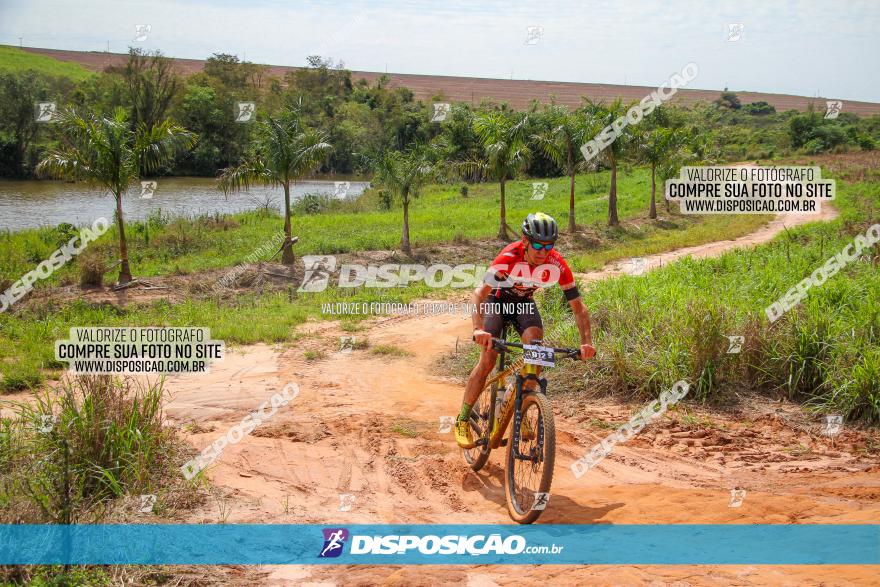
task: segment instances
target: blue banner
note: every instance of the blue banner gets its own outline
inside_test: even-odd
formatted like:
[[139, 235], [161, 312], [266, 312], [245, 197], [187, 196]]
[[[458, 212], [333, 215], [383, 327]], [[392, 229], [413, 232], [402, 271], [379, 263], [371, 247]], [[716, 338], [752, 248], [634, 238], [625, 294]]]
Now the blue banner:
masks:
[[0, 564], [428, 564], [827, 564], [880, 565], [880, 525], [675, 525], [333, 525], [0, 525]]

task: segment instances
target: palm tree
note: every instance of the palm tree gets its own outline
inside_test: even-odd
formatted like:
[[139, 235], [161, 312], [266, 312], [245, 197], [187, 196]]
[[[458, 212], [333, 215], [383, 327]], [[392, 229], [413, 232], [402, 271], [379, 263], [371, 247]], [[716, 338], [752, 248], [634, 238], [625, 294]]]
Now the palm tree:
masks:
[[580, 146], [592, 137], [591, 133], [593, 126], [587, 118], [586, 113], [570, 113], [566, 107], [554, 104], [547, 107], [545, 112], [551, 125], [550, 129], [544, 133], [533, 135], [532, 139], [558, 166], [565, 170], [566, 174], [570, 179], [569, 218], [569, 231], [574, 232], [576, 228], [575, 207], [575, 176], [579, 165], [578, 160], [578, 154]]
[[506, 220], [505, 183], [528, 165], [532, 154], [525, 140], [529, 118], [525, 115], [515, 118], [501, 111], [495, 111], [474, 116], [474, 128], [483, 146], [485, 158], [479, 164], [490, 176], [500, 182], [500, 225], [498, 238], [506, 239], [509, 231]]
[[36, 167], [37, 175], [59, 179], [84, 180], [108, 189], [115, 196], [121, 268], [118, 283], [124, 284], [132, 281], [125, 233], [122, 196], [140, 177], [140, 170], [150, 173], [173, 161], [175, 155], [194, 146], [197, 139], [195, 134], [167, 120], [148, 128], [142, 123], [130, 129], [127, 112], [120, 108], [109, 118], [95, 113], [79, 114], [73, 109], [61, 110], [57, 115], [57, 125], [62, 138], [61, 146], [49, 151]]
[[[717, 164], [720, 156], [712, 134], [693, 127], [687, 127], [680, 130], [680, 141], [678, 148], [669, 153], [664, 162], [657, 167], [657, 174], [661, 182], [665, 183], [665, 181], [679, 176], [681, 167], [687, 165], [696, 166], [700, 165], [704, 166]], [[670, 211], [670, 200], [665, 200], [666, 210]]]
[[[632, 130], [628, 126], [623, 128], [614, 141], [602, 150], [602, 156], [611, 168], [608, 215], [608, 226], [614, 226], [620, 225], [617, 210], [617, 165], [627, 149]], [[619, 98], [607, 106], [588, 101], [585, 110], [594, 122], [592, 130], [597, 134], [605, 127], [611, 125], [618, 117], [625, 116], [628, 106], [624, 105], [622, 99]]]
[[668, 169], [684, 159], [684, 145], [687, 139], [681, 129], [660, 127], [645, 131], [635, 136], [636, 150], [639, 160], [651, 166], [651, 194], [649, 218], [657, 219], [656, 200], [656, 178], [658, 167], [662, 169], [662, 175], [666, 175]]
[[390, 192], [390, 196], [401, 199], [403, 207], [403, 223], [401, 243], [402, 250], [408, 255], [412, 255], [409, 231], [409, 206], [413, 198], [418, 197], [422, 188], [437, 175], [434, 165], [430, 161], [426, 147], [418, 145], [404, 152], [394, 151], [385, 154], [377, 159], [373, 164], [376, 181]]
[[218, 187], [225, 195], [232, 191], [248, 190], [252, 183], [283, 187], [285, 203], [284, 209], [285, 219], [284, 226], [285, 238], [282, 248], [282, 263], [291, 266], [295, 263], [292, 247], [290, 185], [315, 169], [326, 157], [332, 149], [323, 134], [305, 126], [301, 120], [299, 110], [285, 107], [277, 117], [268, 116], [259, 122], [254, 130], [254, 151], [237, 166], [227, 168], [222, 171], [218, 181]]

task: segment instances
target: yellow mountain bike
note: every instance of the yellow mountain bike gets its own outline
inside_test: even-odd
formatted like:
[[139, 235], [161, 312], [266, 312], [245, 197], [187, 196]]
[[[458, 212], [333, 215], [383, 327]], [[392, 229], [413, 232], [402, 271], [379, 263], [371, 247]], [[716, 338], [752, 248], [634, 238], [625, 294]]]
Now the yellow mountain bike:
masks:
[[[555, 458], [555, 427], [551, 405], [545, 394], [548, 381], [539, 375], [539, 366], [553, 366], [556, 358], [577, 358], [580, 353], [579, 349], [543, 347], [539, 344], [527, 345], [492, 338], [493, 348], [500, 353], [496, 372], [487, 382], [472, 410], [469, 421], [475, 448], [463, 450], [464, 458], [475, 472], [485, 465], [492, 450], [506, 445], [505, 489], [507, 508], [511, 518], [521, 524], [532, 523], [540, 516], [548, 502]], [[508, 366], [506, 362], [508, 351], [514, 348], [523, 350], [523, 356]], [[505, 380], [516, 372], [514, 382], [506, 387]], [[509, 438], [503, 438], [512, 419], [513, 424]], [[530, 381], [537, 382], [537, 390], [531, 385], [526, 388], [525, 384]]]

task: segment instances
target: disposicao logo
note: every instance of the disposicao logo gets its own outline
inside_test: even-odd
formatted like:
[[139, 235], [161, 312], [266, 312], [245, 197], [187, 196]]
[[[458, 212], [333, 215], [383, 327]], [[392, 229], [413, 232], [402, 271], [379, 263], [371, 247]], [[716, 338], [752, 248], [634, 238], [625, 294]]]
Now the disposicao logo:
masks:
[[349, 531], [344, 528], [326, 528], [322, 530], [324, 537], [324, 541], [322, 551], [318, 554], [319, 558], [333, 558], [338, 557], [342, 554], [344, 545], [349, 536]]

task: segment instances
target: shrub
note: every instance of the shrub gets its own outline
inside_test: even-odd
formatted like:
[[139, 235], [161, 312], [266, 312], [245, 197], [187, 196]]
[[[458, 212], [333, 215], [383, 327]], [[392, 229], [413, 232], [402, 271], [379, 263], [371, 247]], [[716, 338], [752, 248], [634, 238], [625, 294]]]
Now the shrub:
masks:
[[226, 214], [214, 213], [216, 214], [202, 216], [198, 218], [197, 222], [200, 227], [210, 230], [220, 230], [225, 231], [237, 228], [241, 225], [233, 218]]
[[799, 114], [791, 118], [789, 122], [789, 131], [792, 147], [797, 148], [804, 146], [815, 137], [816, 130], [821, 123], [821, 120], [817, 114], [811, 111], [803, 114]]
[[179, 477], [177, 458], [179, 451], [172, 435], [163, 428], [162, 382], [141, 385], [130, 379], [123, 380], [107, 376], [85, 376], [64, 380], [58, 390], [35, 395], [35, 401], [19, 404], [15, 414], [0, 421], [0, 518], [6, 523], [12, 521], [66, 523], [100, 519], [108, 500], [129, 494], [153, 492], [163, 482]]
[[153, 238], [153, 243], [155, 247], [161, 250], [170, 256], [179, 256], [196, 250], [201, 248], [202, 241], [196, 233], [190, 221], [185, 219], [176, 219], [167, 226], [163, 231]]
[[62, 246], [66, 244], [75, 236], [79, 235], [78, 229], [70, 223], [61, 223], [51, 230], [52, 238], [50, 244], [53, 244], [60, 248]]
[[165, 226], [169, 223], [170, 219], [167, 214], [163, 216], [161, 208], [159, 208], [149, 214], [146, 221], [146, 224], [155, 229], [159, 229]]
[[394, 345], [384, 344], [373, 346], [369, 351], [373, 354], [382, 356], [399, 357], [407, 357], [412, 356], [413, 353], [407, 350]]
[[803, 145], [803, 150], [806, 154], [813, 155], [820, 154], [826, 150], [824, 143], [818, 138], [813, 138]]
[[103, 278], [109, 269], [104, 252], [98, 247], [85, 249], [77, 258], [77, 263], [79, 267], [80, 287], [101, 287], [103, 284]]
[[733, 110], [740, 109], [742, 105], [739, 99], [735, 93], [728, 91], [723, 91], [721, 94], [719, 99], [714, 102], [719, 106]]
[[759, 101], [757, 102], [753, 102], [745, 105], [743, 109], [747, 114], [762, 116], [776, 113], [776, 108], [765, 101]]
[[41, 383], [42, 379], [38, 371], [33, 370], [19, 371], [17, 373], [5, 375], [0, 379], [0, 391], [9, 392], [21, 391], [34, 388]]
[[321, 213], [329, 209], [332, 204], [332, 199], [329, 195], [323, 194], [308, 193], [303, 195], [296, 203], [293, 208], [297, 213], [312, 215]]
[[393, 197], [390, 193], [385, 190], [378, 190], [379, 205], [381, 209], [388, 210], [392, 209], [393, 201]]

